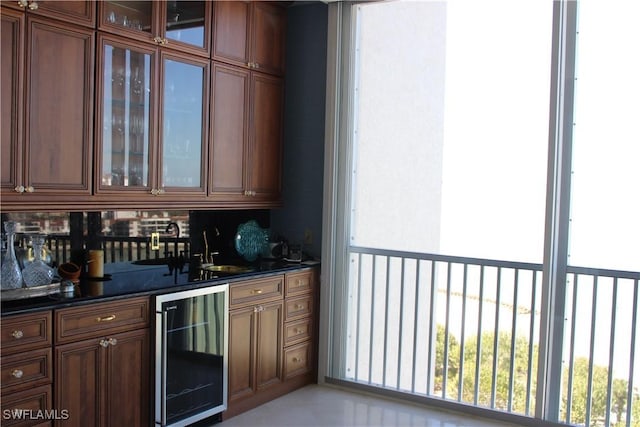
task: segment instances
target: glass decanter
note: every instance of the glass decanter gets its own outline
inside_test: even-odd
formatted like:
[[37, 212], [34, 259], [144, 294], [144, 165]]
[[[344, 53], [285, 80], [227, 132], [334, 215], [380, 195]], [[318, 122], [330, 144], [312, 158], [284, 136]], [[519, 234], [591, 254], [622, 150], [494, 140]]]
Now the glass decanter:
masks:
[[34, 260], [25, 267], [22, 273], [24, 281], [27, 287], [40, 286], [51, 284], [54, 274], [54, 270], [45, 263], [42, 258], [43, 248], [45, 240], [45, 235], [41, 234], [36, 234], [32, 236], [32, 243], [34, 258]]
[[2, 290], [13, 289], [17, 289], [23, 287], [23, 276], [16, 256], [14, 243], [17, 224], [15, 221], [5, 221], [4, 224], [5, 230], [7, 237], [7, 246], [6, 253], [2, 262], [0, 274], [0, 286]]

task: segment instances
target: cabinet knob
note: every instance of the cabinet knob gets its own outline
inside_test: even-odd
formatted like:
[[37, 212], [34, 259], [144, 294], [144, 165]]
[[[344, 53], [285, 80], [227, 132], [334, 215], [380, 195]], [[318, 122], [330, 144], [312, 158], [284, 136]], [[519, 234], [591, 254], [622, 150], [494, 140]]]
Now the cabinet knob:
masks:
[[153, 41], [158, 44], [162, 44], [163, 40], [164, 39], [158, 36], [157, 36], [153, 38]]
[[262, 306], [256, 306], [258, 307], [254, 307], [254, 312], [256, 313], [264, 311], [264, 307]]
[[108, 347], [109, 345], [109, 341], [105, 339], [101, 339], [99, 343], [99, 345], [103, 347], [104, 348]]
[[24, 193], [25, 189], [25, 187], [21, 185], [14, 187], [14, 191], [18, 193]]
[[36, 1], [32, 1], [28, 6], [29, 9], [32, 10], [36, 10], [38, 9], [38, 5]]
[[296, 304], [295, 307], [295, 309], [300, 310], [306, 307], [302, 304]]
[[163, 46], [165, 46], [169, 44], [169, 40], [165, 38], [163, 38], [160, 44]]
[[254, 289], [250, 292], [253, 294], [262, 294], [263, 290], [261, 289]]
[[22, 378], [23, 374], [23, 371], [19, 369], [16, 369], [12, 371], [11, 374], [14, 378], [18, 378], [16, 379]]
[[25, 191], [29, 193], [33, 193], [35, 190], [33, 186], [27, 186], [25, 189]]
[[18, 6], [24, 8], [28, 6], [28, 1], [26, 0], [18, 0], [17, 2]]
[[292, 360], [293, 363], [299, 363], [303, 360], [302, 359], [297, 357], [293, 357]]
[[24, 335], [22, 330], [14, 330], [11, 335], [13, 338], [17, 339], [21, 339]]
[[257, 69], [261, 68], [260, 67], [259, 63], [255, 63], [253, 64], [254, 66], [253, 68]]
[[117, 343], [117, 339], [115, 338], [109, 338], [108, 340], [108, 344], [115, 346]]

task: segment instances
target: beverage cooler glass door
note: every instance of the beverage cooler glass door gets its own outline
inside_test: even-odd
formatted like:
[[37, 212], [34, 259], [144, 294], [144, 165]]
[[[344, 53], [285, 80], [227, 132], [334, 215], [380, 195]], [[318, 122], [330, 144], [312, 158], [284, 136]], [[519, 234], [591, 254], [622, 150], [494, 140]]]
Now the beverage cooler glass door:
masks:
[[184, 426], [224, 411], [227, 405], [228, 295], [228, 284], [163, 295], [156, 297], [156, 401], [155, 416], [156, 425], [165, 426]]

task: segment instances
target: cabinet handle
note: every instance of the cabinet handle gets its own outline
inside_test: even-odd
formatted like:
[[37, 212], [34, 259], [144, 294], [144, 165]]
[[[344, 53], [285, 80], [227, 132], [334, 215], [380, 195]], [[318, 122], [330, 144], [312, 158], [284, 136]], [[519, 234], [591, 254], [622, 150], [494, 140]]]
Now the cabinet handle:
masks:
[[296, 283], [297, 288], [298, 287], [301, 287], [306, 285], [305, 281], [298, 279]]
[[262, 294], [263, 290], [261, 289], [254, 289], [250, 292], [253, 294]]
[[24, 8], [28, 6], [28, 1], [26, 0], [18, 0], [17, 2], [18, 6]]
[[157, 192], [158, 195], [161, 195], [165, 193], [165, 190], [163, 189], [158, 189]]
[[99, 345], [103, 347], [104, 348], [108, 347], [109, 345], [109, 341], [105, 339], [101, 339], [103, 340], [100, 340]]
[[11, 335], [15, 339], [21, 339], [24, 335], [22, 330], [14, 330]]
[[252, 62], [248, 62], [250, 63], [247, 63], [248, 68], [253, 68], [253, 64], [254, 65]]
[[258, 307], [254, 307], [254, 313], [256, 313], [264, 311], [264, 307], [262, 306], [256, 306]]
[[108, 344], [115, 346], [117, 343], [117, 339], [115, 338], [109, 338], [108, 340]]
[[169, 40], [165, 38], [163, 38], [160, 44], [163, 46], [165, 46], [169, 44]]
[[16, 369], [12, 371], [11, 374], [13, 377], [18, 379], [22, 378], [23, 374], [23, 371], [19, 369]]
[[112, 321], [116, 319], [116, 315], [114, 314], [104, 317], [97, 317], [96, 320], [98, 322], [105, 322]]
[[302, 359], [297, 357], [293, 357], [292, 360], [293, 363], [299, 363], [303, 360]]
[[153, 41], [158, 44], [162, 44], [163, 40], [161, 37], [157, 36], [153, 38]]
[[24, 193], [25, 189], [25, 187], [21, 185], [14, 187], [14, 191], [18, 193]]
[[33, 193], [35, 190], [33, 186], [27, 186], [25, 189], [25, 191], [29, 193]]
[[255, 63], [253, 64], [255, 69], [259, 69], [260, 67], [259, 63]]
[[31, 10], [36, 10], [38, 9], [38, 5], [36, 1], [32, 1], [29, 5], [28, 8]]
[[305, 306], [301, 304], [296, 304], [295, 307], [295, 309], [300, 310], [304, 308], [305, 308]]

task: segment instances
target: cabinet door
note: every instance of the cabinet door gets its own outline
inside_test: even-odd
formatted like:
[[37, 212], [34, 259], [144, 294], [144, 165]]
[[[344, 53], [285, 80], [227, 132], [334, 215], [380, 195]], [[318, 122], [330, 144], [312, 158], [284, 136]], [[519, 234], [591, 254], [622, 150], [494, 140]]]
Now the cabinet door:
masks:
[[209, 58], [210, 54], [211, 38], [211, 18], [213, 3], [209, 1], [194, 1], [177, 0], [165, 2], [162, 16], [164, 45], [169, 48], [191, 53]]
[[252, 60], [253, 64], [251, 68], [264, 72], [280, 75], [284, 74], [285, 68], [286, 13], [285, 9], [279, 6], [271, 4], [268, 2], [254, 2], [253, 7], [251, 42]]
[[35, 4], [37, 7], [33, 9], [28, 7], [29, 12], [32, 13], [92, 28], [95, 28], [96, 20], [96, 2], [92, 0], [70, 1], [48, 0], [30, 0], [31, 5]]
[[252, 73], [251, 90], [253, 95], [251, 125], [249, 160], [249, 187], [254, 197], [271, 201], [276, 201], [280, 200], [281, 178], [283, 106], [284, 84], [282, 79], [258, 73]]
[[255, 318], [257, 313], [252, 306], [247, 308], [234, 310], [229, 313], [229, 331], [228, 394], [228, 398], [229, 402], [245, 397], [253, 395], [255, 391], [256, 323]]
[[150, 368], [149, 361], [149, 329], [144, 329], [110, 336], [111, 343], [107, 349], [106, 369], [107, 387], [104, 402], [106, 406], [104, 410], [108, 416], [108, 426], [146, 426], [149, 422], [149, 398], [151, 391], [149, 372]]
[[55, 387], [55, 408], [63, 408], [68, 410], [69, 419], [56, 422], [60, 426], [74, 426], [81, 427], [89, 425], [100, 426], [106, 425], [106, 413], [100, 410], [101, 403], [106, 399], [104, 391], [106, 378], [103, 369], [106, 353], [105, 348], [100, 346], [98, 338], [56, 347], [55, 352], [56, 368]]
[[282, 352], [283, 344], [282, 340], [283, 320], [283, 305], [281, 301], [277, 303], [271, 303], [258, 306], [257, 329], [256, 327], [257, 337], [256, 342], [257, 348], [256, 365], [256, 386], [258, 390], [264, 389], [272, 385], [279, 384], [282, 380]]
[[24, 14], [20, 12], [2, 8], [1, 20], [1, 43], [2, 61], [0, 61], [1, 75], [0, 97], [1, 109], [0, 143], [1, 147], [0, 166], [1, 187], [3, 192], [13, 193], [15, 188], [20, 184], [20, 177], [22, 173], [21, 160], [22, 135], [23, 79], [23, 48]]
[[138, 1], [121, 0], [117, 1], [102, 1], [98, 2], [98, 29], [107, 32], [125, 35], [129, 38], [156, 44], [154, 37], [160, 37], [160, 29], [159, 25], [161, 9], [161, 2], [157, 1]]
[[160, 143], [160, 163], [158, 169], [160, 180], [159, 188], [168, 193], [197, 194], [204, 195], [206, 191], [206, 163], [208, 151], [208, 124], [209, 74], [209, 60], [171, 54], [162, 52], [161, 114], [159, 135]]
[[156, 111], [153, 106], [157, 103], [156, 50], [128, 43], [123, 39], [103, 36], [99, 36], [98, 79], [97, 92], [99, 101], [96, 106], [97, 133], [96, 140], [97, 160], [96, 174], [97, 192], [106, 192], [110, 190], [117, 190], [121, 196], [135, 192], [149, 194], [153, 187], [152, 164], [154, 154], [152, 142], [155, 138]]
[[213, 71], [213, 107], [211, 125], [212, 131], [210, 182], [210, 194], [217, 198], [226, 200], [244, 198], [244, 192], [246, 188], [246, 180], [245, 165], [247, 160], [249, 84], [249, 72], [238, 68], [215, 64]]
[[250, 60], [249, 48], [250, 20], [250, 14], [251, 6], [250, 2], [242, 1], [216, 1], [214, 12], [214, 36], [213, 59], [240, 66], [247, 67]]
[[27, 55], [25, 160], [26, 166], [24, 187], [35, 195], [87, 195], [91, 193], [91, 144], [93, 129], [94, 42], [93, 31], [76, 29], [64, 24], [37, 18], [29, 17], [27, 21]]

